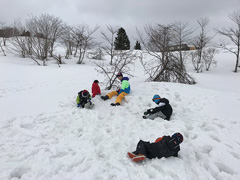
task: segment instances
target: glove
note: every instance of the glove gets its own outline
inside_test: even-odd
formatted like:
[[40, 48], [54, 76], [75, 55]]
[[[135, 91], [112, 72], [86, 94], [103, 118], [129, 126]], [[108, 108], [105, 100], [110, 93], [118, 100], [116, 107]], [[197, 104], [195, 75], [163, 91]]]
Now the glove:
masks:
[[154, 109], [148, 109], [147, 112], [147, 114], [151, 114], [153, 110]]
[[80, 107], [80, 103], [78, 103], [77, 105], [78, 109]]
[[148, 114], [147, 110], [145, 113], [144, 111], [144, 115], [148, 115]]

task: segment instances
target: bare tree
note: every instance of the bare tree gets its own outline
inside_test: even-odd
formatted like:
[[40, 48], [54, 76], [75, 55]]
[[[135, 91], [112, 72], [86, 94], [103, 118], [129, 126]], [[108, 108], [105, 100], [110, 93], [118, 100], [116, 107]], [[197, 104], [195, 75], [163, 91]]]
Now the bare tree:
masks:
[[76, 27], [74, 27], [73, 26], [72, 31], [75, 47], [76, 48], [74, 56], [76, 56], [77, 52], [79, 52], [79, 56], [77, 64], [82, 64], [83, 60], [85, 56], [86, 50], [92, 48], [96, 43], [93, 42], [93, 39], [92, 34], [97, 31], [98, 27], [95, 27], [95, 28], [91, 30], [87, 25], [80, 25]]
[[2, 40], [0, 38], [0, 52], [3, 52], [3, 55], [6, 56], [5, 49], [4, 51]]
[[68, 59], [70, 55], [72, 55], [74, 43], [74, 34], [71, 27], [66, 25], [64, 27], [63, 33], [60, 40], [60, 43], [66, 48], [65, 59]]
[[[3, 45], [7, 43], [4, 43], [4, 37], [3, 37], [1, 38], [0, 39], [0, 45], [1, 49], [4, 54], [5, 56], [5, 54], [4, 50], [2, 46], [5, 46]], [[1, 32], [3, 25], [4, 27], [5, 22], [1, 22], [0, 20], [0, 30]], [[0, 38], [2, 36], [0, 33]]]
[[139, 38], [145, 49], [150, 56], [152, 56], [152, 60], [147, 62], [141, 61], [144, 68], [149, 77], [146, 81], [156, 81], [175, 82], [191, 84], [195, 84], [196, 83], [193, 78], [186, 73], [185, 69], [176, 55], [174, 55], [174, 52], [169, 51], [168, 47], [174, 43], [174, 39], [176, 41], [174, 30], [174, 25], [169, 25], [165, 26], [158, 23], [156, 27], [148, 26], [145, 27], [146, 39], [144, 39], [142, 34], [138, 31]]
[[63, 64], [61, 55], [59, 54], [58, 56], [54, 55], [53, 56], [53, 57], [56, 61], [59, 67], [61, 67], [60, 64]]
[[228, 15], [229, 19], [233, 21], [235, 23], [236, 27], [226, 28], [221, 29], [223, 30], [217, 30], [217, 31], [219, 34], [224, 36], [230, 39], [230, 40], [238, 47], [232, 48], [226, 45], [226, 43], [222, 43], [222, 45], [221, 47], [229, 52], [234, 54], [236, 57], [236, 62], [234, 70], [234, 72], [237, 72], [237, 70], [239, 63], [240, 45], [240, 10], [232, 12]]
[[30, 16], [26, 23], [26, 27], [30, 32], [32, 36], [31, 41], [32, 47], [32, 51], [31, 58], [35, 59], [39, 59], [43, 61], [43, 65], [46, 65], [46, 61], [48, 57], [48, 54], [53, 55], [53, 47], [56, 40], [61, 32], [62, 28], [62, 23], [60, 19], [53, 16], [51, 16], [47, 14], [43, 14], [38, 17], [34, 16]]
[[[6, 40], [7, 38], [5, 34], [4, 26], [5, 22], [1, 22], [0, 20], [0, 36], [2, 40], [1, 41], [3, 44], [3, 46], [6, 46]], [[1, 48], [3, 51], [2, 45], [1, 43]]]
[[6, 43], [7, 39], [17, 34], [19, 34], [18, 30], [13, 28], [9, 26], [4, 26], [5, 23], [1, 22], [3, 23], [0, 22], [0, 26], [2, 26], [0, 30], [0, 38], [2, 38], [3, 46], [6, 46]]
[[[13, 23], [12, 27], [13, 29], [17, 29], [20, 32], [22, 32], [22, 35], [21, 33], [17, 34], [13, 34], [15, 35], [8, 40], [11, 42], [11, 46], [8, 47], [8, 49], [9, 51], [22, 57], [23, 58], [27, 57], [31, 57], [32, 55], [32, 41], [33, 41], [31, 36], [29, 35], [31, 34], [26, 33], [25, 30], [26, 27], [20, 22], [22, 21], [17, 20]], [[38, 61], [34, 58], [32, 58], [34, 62], [38, 65], [40, 65]]]
[[[1, 53], [2, 51], [5, 57], [6, 55], [6, 54], [3, 48], [4, 43], [2, 42], [4, 42], [3, 39], [0, 38], [0, 45]], [[2, 27], [5, 23], [0, 21], [0, 30]]]
[[48, 52], [50, 45], [50, 26], [51, 26], [48, 16], [42, 15], [40, 17], [36, 17], [32, 16], [28, 19], [26, 23], [26, 27], [30, 32], [32, 36], [31, 40], [30, 38], [30, 42], [32, 45], [32, 51], [31, 58], [34, 59], [38, 59], [43, 61], [43, 65], [46, 65], [46, 61], [48, 56]]
[[[27, 55], [27, 49], [26, 47], [27, 43], [25, 38], [21, 36], [17, 35], [14, 36], [10, 39], [11, 45], [9, 48], [11, 50], [15, 53], [19, 54], [22, 58], [25, 58]], [[21, 22], [22, 21], [16, 20], [13, 24], [13, 28], [15, 28], [19, 30], [21, 32], [25, 31], [24, 30], [24, 27]]]
[[104, 56], [104, 54], [102, 48], [98, 47], [99, 48], [94, 49], [90, 52], [89, 52], [87, 57], [90, 59], [101, 60], [103, 60]]
[[22, 58], [26, 58], [28, 56], [27, 47], [28, 43], [27, 38], [19, 36], [15, 36], [10, 39], [11, 45], [11, 47], [9, 47], [9, 50], [11, 50], [11, 52], [16, 53], [22, 57]]
[[33, 47], [36, 47], [36, 44], [34, 44], [35, 42], [33, 38], [28, 36], [16, 36], [12, 37], [10, 41], [11, 41], [11, 45], [12, 45], [9, 49], [13, 52], [18, 54], [19, 55], [23, 58], [29, 57], [38, 65], [40, 65], [41, 64], [37, 61], [42, 57], [38, 57], [33, 54], [37, 52], [35, 52]]
[[215, 56], [218, 52], [219, 51], [215, 48], [207, 48], [209, 49], [205, 49], [203, 52], [203, 57], [202, 55], [204, 62], [205, 66], [205, 70], [208, 71], [209, 71], [210, 68], [212, 63], [216, 63], [214, 59]]
[[197, 22], [200, 28], [200, 32], [198, 36], [197, 36], [193, 42], [193, 43], [197, 50], [196, 51], [196, 55], [193, 56], [194, 53], [192, 53], [192, 62], [194, 67], [197, 72], [198, 73], [202, 72], [203, 64], [203, 57], [202, 59], [204, 49], [210, 41], [211, 39], [209, 36], [208, 38], [207, 27], [209, 23], [209, 22], [208, 18], [201, 18], [197, 20]]
[[131, 51], [118, 51], [116, 55], [114, 57], [112, 65], [107, 64], [109, 63], [103, 62], [95, 62], [96, 68], [97, 71], [102, 74], [106, 77], [106, 89], [110, 90], [113, 86], [118, 86], [116, 80], [116, 74], [119, 72], [121, 72], [130, 76], [134, 76], [131, 73], [130, 66], [134, 61], [138, 57]]
[[106, 42], [106, 45], [103, 46], [103, 48], [106, 54], [108, 54], [110, 57], [110, 65], [112, 65], [114, 56], [115, 56], [114, 44], [116, 33], [117, 33], [119, 28], [117, 27], [112, 27], [111, 25], [107, 25], [107, 29], [110, 34], [110, 36], [107, 35], [107, 33], [102, 31], [101, 33], [102, 37]]
[[52, 25], [51, 27], [50, 44], [50, 50], [49, 48], [50, 57], [54, 56], [53, 55], [54, 47], [55, 43], [57, 40], [58, 38], [59, 40], [62, 35], [64, 31], [64, 27], [63, 23], [61, 19], [57, 17], [51, 17], [51, 21], [50, 19]]
[[[176, 23], [175, 21], [173, 28], [173, 32], [174, 36], [173, 37], [173, 43], [181, 47], [184, 45], [182, 44], [189, 44], [192, 40], [192, 34], [194, 31], [188, 28], [188, 23], [185, 23], [181, 21], [177, 21]], [[177, 56], [178, 54], [179, 63], [179, 67], [183, 72], [186, 71], [185, 68], [184, 62], [186, 58], [188, 53], [186, 53], [181, 49], [183, 48], [179, 48], [179, 49], [176, 54]]]

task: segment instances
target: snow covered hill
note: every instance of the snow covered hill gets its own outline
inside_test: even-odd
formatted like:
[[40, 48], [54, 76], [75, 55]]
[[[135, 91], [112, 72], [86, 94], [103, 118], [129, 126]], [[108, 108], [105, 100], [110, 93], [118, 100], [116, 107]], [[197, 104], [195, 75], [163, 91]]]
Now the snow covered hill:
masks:
[[[192, 72], [198, 83], [197, 85], [187, 85], [174, 83], [152, 82], [145, 82], [145, 76], [140, 63], [136, 62], [133, 70], [136, 77], [130, 79], [132, 92], [125, 99], [120, 107], [113, 107], [109, 104], [114, 102], [115, 98], [103, 102], [98, 96], [94, 98], [95, 107], [91, 110], [77, 108], [75, 101], [78, 92], [83, 89], [91, 90], [92, 81], [99, 79], [103, 95], [108, 93], [101, 84], [104, 77], [96, 72], [92, 63], [88, 61], [83, 65], [77, 65], [69, 59], [60, 68], [56, 65], [50, 65], [45, 67], [33, 65], [32, 61], [10, 56], [4, 57], [0, 55], [0, 180], [7, 180], [80, 180], [151, 180], [240, 180], [240, 120], [239, 116], [240, 104], [240, 73], [232, 73], [236, 59], [230, 55], [221, 53], [215, 58], [218, 62], [217, 67], [211, 69], [211, 71], [198, 74]], [[174, 157], [149, 160], [139, 163], [132, 162], [127, 156], [127, 151], [134, 151], [137, 143], [140, 139], [153, 142], [157, 138], [163, 135], [171, 135], [176, 132], [181, 132], [184, 138], [178, 158]], [[159, 118], [153, 121], [142, 118], [143, 112], [148, 108], [155, 106], [151, 99], [154, 94], [158, 94], [169, 99], [174, 111], [170, 121], [165, 121]]]

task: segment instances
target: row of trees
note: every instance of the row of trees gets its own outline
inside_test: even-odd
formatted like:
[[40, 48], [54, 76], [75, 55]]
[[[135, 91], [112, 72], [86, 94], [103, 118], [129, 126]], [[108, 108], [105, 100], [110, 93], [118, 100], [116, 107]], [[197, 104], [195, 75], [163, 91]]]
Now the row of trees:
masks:
[[[111, 88], [115, 80], [113, 74], [119, 71], [124, 71], [130, 75], [127, 66], [133, 62], [136, 58], [140, 58], [146, 72], [149, 76], [149, 81], [166, 81], [195, 84], [195, 80], [186, 72], [185, 63], [187, 56], [191, 57], [194, 68], [198, 73], [203, 71], [203, 69], [209, 70], [210, 66], [214, 59], [214, 56], [217, 52], [216, 48], [207, 48], [213, 38], [208, 36], [207, 27], [210, 21], [206, 18], [201, 18], [197, 20], [199, 26], [198, 33], [190, 29], [188, 24], [180, 21], [167, 25], [157, 24], [154, 26], [146, 25], [143, 32], [137, 31], [137, 39], [135, 49], [143, 49], [152, 57], [152, 61], [145, 62], [143, 53], [138, 53], [134, 54], [129, 51], [130, 47], [130, 42], [125, 30], [122, 28], [106, 25], [106, 31], [101, 31], [101, 36], [105, 43], [98, 43], [94, 40], [93, 35], [100, 27], [89, 28], [87, 25], [69, 26], [64, 23], [59, 18], [46, 14], [38, 16], [30, 16], [23, 25], [19, 20], [15, 22], [12, 27], [4, 28], [0, 28], [0, 50], [5, 54], [3, 46], [6, 46], [6, 38], [10, 41], [8, 48], [12, 51], [19, 54], [23, 57], [31, 57], [38, 65], [40, 59], [46, 66], [46, 61], [50, 58], [55, 58], [60, 65], [62, 62], [62, 57], [68, 59], [71, 55], [78, 58], [78, 64], [82, 64], [88, 49], [96, 49], [91, 58], [100, 59], [105, 54], [109, 55], [110, 59], [110, 67], [106, 67], [103, 63], [95, 63], [99, 71], [105, 74], [108, 79], [108, 87]], [[236, 64], [234, 72], [237, 72], [239, 58], [240, 36], [240, 10], [230, 14], [229, 17], [238, 27], [226, 29], [216, 30], [218, 33], [227, 37], [236, 45], [236, 49], [229, 48], [226, 43], [221, 43], [223, 48], [236, 55]], [[176, 45], [181, 47], [186, 44], [192, 44], [196, 50], [189, 53], [180, 48], [174, 52], [169, 50], [171, 46]], [[64, 56], [58, 54], [55, 50], [57, 44], [61, 44], [66, 50]]]
[[[137, 31], [139, 41], [143, 46], [144, 50], [152, 57], [152, 61], [146, 61], [142, 53], [137, 53], [131, 56], [129, 61], [124, 61], [123, 65], [127, 65], [132, 59], [140, 58], [145, 71], [149, 76], [148, 81], [157, 81], [176, 82], [190, 84], [195, 84], [196, 82], [186, 71], [185, 63], [186, 59], [190, 56], [192, 60], [193, 65], [197, 73], [203, 72], [204, 67], [208, 71], [214, 59], [214, 57], [218, 51], [216, 48], [209, 48], [212, 39], [207, 32], [207, 27], [210, 21], [206, 18], [201, 18], [197, 20], [199, 26], [199, 30], [198, 34], [193, 35], [194, 31], [189, 28], [188, 24], [180, 21], [172, 24], [166, 25], [158, 24], [154, 26], [145, 26], [144, 33], [143, 33], [138, 30]], [[112, 72], [118, 72], [124, 66], [120, 66], [118, 61], [121, 57], [114, 61], [115, 52], [113, 47], [113, 38], [107, 38], [106, 34], [103, 36], [109, 41], [108, 50], [109, 54], [111, 58], [111, 64], [115, 65], [112, 71], [103, 64], [97, 64], [98, 68], [99, 68], [101, 73], [103, 73], [108, 77], [108, 81], [111, 86], [115, 80]], [[171, 46], [176, 44], [181, 47], [185, 44], [193, 44], [195, 50], [189, 53], [180, 48], [174, 52], [169, 50]], [[112, 27], [108, 27], [108, 30], [112, 33], [110, 37], [114, 37], [114, 33], [116, 33]]]
[[[0, 47], [5, 56], [6, 54], [2, 46], [6, 46], [6, 40], [9, 39], [11, 46], [8, 48], [13, 52], [19, 54], [22, 58], [28, 57], [32, 58], [39, 65], [38, 60], [41, 60], [45, 66], [49, 56], [50, 57], [55, 58], [61, 65], [61, 57], [57, 54], [53, 52], [56, 46], [56, 41], [66, 48], [65, 58], [67, 59], [71, 54], [75, 57], [78, 56], [78, 64], [81, 64], [83, 62], [85, 55], [87, 49], [92, 49], [96, 47], [100, 46], [100, 44], [95, 42], [92, 35], [99, 29], [96, 27], [91, 29], [88, 25], [69, 26], [63, 23], [61, 19], [47, 14], [45, 14], [38, 16], [32, 16], [27, 19], [25, 24], [23, 24], [19, 21], [14, 22], [14, 24], [10, 27], [4, 27], [4, 23], [1, 23], [2, 28], [0, 30]], [[116, 37], [114, 37], [114, 50], [130, 50], [130, 42], [126, 33], [123, 28], [118, 28]]]

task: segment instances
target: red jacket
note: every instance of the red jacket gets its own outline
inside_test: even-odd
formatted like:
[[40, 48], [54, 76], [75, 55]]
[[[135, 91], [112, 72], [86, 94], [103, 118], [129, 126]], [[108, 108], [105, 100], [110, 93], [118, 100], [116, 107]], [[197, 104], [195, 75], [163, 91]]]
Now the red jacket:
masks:
[[101, 92], [100, 88], [97, 83], [93, 83], [92, 86], [92, 97], [94, 97], [99, 94], [101, 94]]

